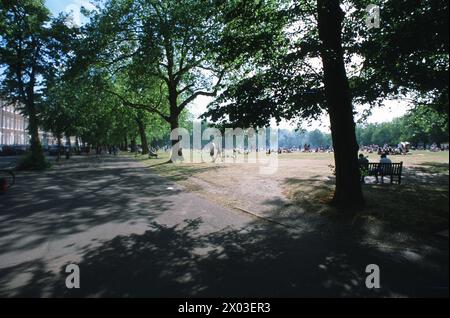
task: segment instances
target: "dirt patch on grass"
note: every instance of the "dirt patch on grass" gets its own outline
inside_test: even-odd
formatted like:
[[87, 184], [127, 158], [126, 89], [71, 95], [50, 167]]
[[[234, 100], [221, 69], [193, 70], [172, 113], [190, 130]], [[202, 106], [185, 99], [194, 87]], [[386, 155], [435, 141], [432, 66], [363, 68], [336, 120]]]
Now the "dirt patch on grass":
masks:
[[[210, 163], [196, 163], [164, 164], [168, 159], [168, 154], [162, 154], [161, 159], [148, 159], [140, 158], [145, 164], [159, 174], [177, 182], [185, 188], [221, 205], [231, 208], [242, 208], [264, 217], [292, 223], [301, 218], [319, 216], [337, 216], [338, 212], [327, 204], [331, 198], [334, 186], [334, 178], [330, 167], [333, 163], [333, 154], [319, 153], [292, 153], [279, 156], [277, 171], [271, 175], [259, 174], [259, 168], [256, 164]], [[390, 157], [393, 162], [403, 161], [405, 167], [401, 185], [375, 184], [373, 178], [368, 177], [363, 189], [366, 200], [366, 207], [357, 212], [357, 218], [370, 222], [379, 222], [399, 230], [426, 232], [433, 232], [448, 228], [448, 194], [449, 190], [448, 153], [414, 152], [410, 155]], [[369, 154], [369, 161], [374, 162], [378, 161], [377, 154]]]

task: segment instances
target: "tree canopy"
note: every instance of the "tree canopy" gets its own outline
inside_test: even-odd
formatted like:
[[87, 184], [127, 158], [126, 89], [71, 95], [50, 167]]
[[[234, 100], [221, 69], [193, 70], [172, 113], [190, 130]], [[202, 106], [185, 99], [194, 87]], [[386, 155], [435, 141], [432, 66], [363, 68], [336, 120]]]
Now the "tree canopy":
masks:
[[[363, 202], [356, 156], [359, 143], [385, 141], [390, 143], [401, 138], [416, 142], [443, 142], [448, 131], [448, 2], [444, 0], [408, 1], [370, 0], [237, 0], [233, 1], [167, 0], [109, 0], [98, 2], [95, 11], [84, 10], [89, 22], [79, 28], [69, 23], [67, 14], [52, 17], [41, 0], [1, 1], [0, 12], [0, 92], [7, 101], [20, 103], [23, 113], [29, 117], [32, 153], [37, 162], [43, 159], [37, 127], [44, 127], [58, 137], [74, 135], [91, 144], [135, 144], [138, 139], [146, 153], [150, 145], [167, 141], [168, 134], [189, 118], [187, 107], [200, 96], [215, 97], [202, 117], [220, 126], [261, 127], [269, 125], [272, 119], [298, 123], [326, 114], [330, 117], [331, 139], [315, 130], [310, 136], [318, 146], [329, 141], [333, 146], [336, 165], [336, 188], [334, 202], [339, 205], [349, 201], [358, 204]], [[355, 105], [375, 107], [387, 99], [407, 100], [413, 107], [410, 113], [390, 124], [356, 126], [354, 119]], [[380, 6], [380, 28], [369, 28], [366, 24], [368, 4]], [[178, 140], [172, 140], [173, 153], [177, 153]]]

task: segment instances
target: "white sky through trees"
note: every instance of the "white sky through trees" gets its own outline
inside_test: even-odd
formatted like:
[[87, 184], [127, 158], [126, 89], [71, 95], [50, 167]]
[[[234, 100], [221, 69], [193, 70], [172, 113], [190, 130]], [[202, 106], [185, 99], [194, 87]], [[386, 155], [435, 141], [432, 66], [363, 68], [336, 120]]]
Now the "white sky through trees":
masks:
[[[378, 123], [392, 121], [394, 118], [403, 116], [410, 107], [408, 103], [403, 101], [387, 100], [382, 107], [376, 107], [372, 108], [371, 114], [365, 122], [370, 123]], [[193, 114], [194, 118], [196, 118], [206, 111], [208, 103], [213, 102], [213, 97], [201, 96], [188, 106], [188, 110]], [[320, 120], [316, 120], [307, 125], [306, 119], [301, 127], [310, 130], [319, 129], [324, 132], [330, 132], [329, 125], [328, 114], [323, 114]], [[292, 129], [296, 128], [296, 124], [291, 124], [286, 121], [282, 121], [278, 127], [282, 129]], [[359, 120], [364, 110], [370, 108], [367, 106], [357, 106], [356, 109], [359, 115], [355, 117], [355, 121]], [[272, 126], [276, 126], [275, 121], [272, 121]]]
[[[367, 122], [372, 123], [386, 122], [405, 114], [410, 107], [408, 103], [403, 101], [389, 100], [385, 102], [383, 107], [374, 107], [372, 110], [371, 115], [367, 117]], [[62, 12], [68, 13], [73, 11], [73, 16], [76, 23], [80, 20], [79, 22], [84, 23], [83, 18], [79, 11], [82, 6], [89, 7], [91, 2], [87, 0], [45, 0], [46, 5], [52, 13], [55, 16]], [[212, 97], [202, 96], [198, 96], [187, 108], [193, 115], [195, 119], [207, 110], [207, 105], [214, 99]], [[305, 121], [301, 127], [310, 130], [319, 129], [325, 132], [329, 132], [329, 124], [328, 115], [323, 115], [320, 120], [314, 121], [309, 124]], [[279, 126], [279, 128], [288, 129], [296, 128], [296, 124], [291, 124], [286, 121], [282, 121]], [[364, 110], [370, 108], [367, 106], [357, 106], [356, 110], [360, 115]], [[359, 115], [355, 119], [357, 122], [361, 116]], [[275, 121], [273, 121], [271, 126], [275, 126]]]

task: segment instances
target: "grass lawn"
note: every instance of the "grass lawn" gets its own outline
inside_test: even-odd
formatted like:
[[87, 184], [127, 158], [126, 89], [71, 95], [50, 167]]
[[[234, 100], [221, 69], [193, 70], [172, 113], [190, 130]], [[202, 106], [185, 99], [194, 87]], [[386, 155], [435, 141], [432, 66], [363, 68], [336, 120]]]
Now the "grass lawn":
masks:
[[[292, 218], [297, 214], [317, 214], [333, 216], [338, 212], [327, 204], [332, 195], [334, 180], [332, 172], [334, 162], [332, 153], [295, 153], [278, 155], [278, 170], [272, 175], [259, 174], [259, 168], [256, 164], [234, 163], [189, 163], [165, 164], [169, 157], [168, 153], [160, 153], [160, 159], [147, 159], [145, 155], [136, 157], [159, 174], [179, 183], [187, 189], [224, 206], [250, 212], [265, 217], [280, 220], [288, 216]], [[431, 233], [448, 228], [449, 200], [449, 152], [413, 151], [405, 156], [390, 156], [393, 162], [404, 162], [402, 185], [376, 184], [372, 177], [367, 177], [367, 183], [363, 187], [367, 204], [365, 209], [361, 209], [357, 214], [358, 219], [370, 222], [380, 222], [394, 229], [410, 231]], [[375, 154], [366, 154], [371, 162], [377, 162], [380, 158]]]

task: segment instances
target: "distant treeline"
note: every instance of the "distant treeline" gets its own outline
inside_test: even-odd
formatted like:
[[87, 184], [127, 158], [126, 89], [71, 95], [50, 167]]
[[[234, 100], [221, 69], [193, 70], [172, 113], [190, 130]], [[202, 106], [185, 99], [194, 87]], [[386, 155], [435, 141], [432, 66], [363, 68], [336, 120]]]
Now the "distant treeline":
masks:
[[[359, 145], [370, 145], [374, 144], [382, 146], [383, 144], [396, 145], [400, 142], [406, 141], [410, 142], [414, 145], [424, 144], [425, 145], [435, 143], [439, 145], [449, 141], [448, 122], [447, 117], [428, 107], [422, 107], [418, 106], [402, 117], [396, 118], [389, 122], [379, 123], [361, 124], [357, 125], [356, 130], [357, 141]], [[279, 146], [283, 148], [303, 147], [304, 144], [308, 144], [312, 147], [326, 147], [332, 145], [331, 139], [331, 135], [323, 132], [317, 129], [312, 131], [294, 131], [282, 129], [279, 132]]]
[[406, 141], [410, 142], [414, 145], [425, 144], [425, 145], [435, 143], [439, 145], [449, 140], [448, 129], [448, 122], [447, 117], [428, 107], [418, 107], [409, 112], [404, 116], [396, 118], [389, 122], [361, 125], [357, 125], [356, 130], [356, 134], [359, 145], [369, 145], [373, 144], [382, 145], [387, 144], [396, 146], [399, 142]]
[[305, 144], [309, 145], [314, 148], [321, 147], [327, 147], [332, 145], [331, 135], [323, 132], [318, 129], [311, 131], [292, 131], [284, 129], [280, 129], [278, 143], [279, 147], [284, 148], [302, 148]]
[[[428, 107], [422, 107], [418, 106], [402, 117], [396, 118], [389, 122], [379, 123], [361, 124], [357, 125], [356, 130], [357, 141], [360, 146], [376, 144], [381, 146], [387, 144], [395, 146], [400, 142], [406, 141], [410, 142], [414, 145], [435, 143], [439, 145], [444, 142], [448, 142], [448, 124], [447, 117]], [[313, 148], [321, 147], [325, 148], [332, 145], [331, 134], [323, 132], [317, 129], [311, 131], [280, 129], [278, 137], [278, 146], [282, 148], [302, 148], [306, 144]], [[170, 137], [167, 129], [160, 129], [160, 127], [156, 127], [149, 134], [152, 146], [157, 148], [170, 145]], [[182, 126], [186, 128], [192, 133], [192, 122], [185, 119], [182, 122]], [[209, 123], [202, 122], [202, 131], [209, 127], [215, 127]], [[206, 145], [209, 141], [204, 140], [202, 146]]]

